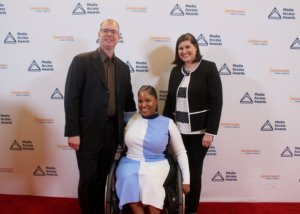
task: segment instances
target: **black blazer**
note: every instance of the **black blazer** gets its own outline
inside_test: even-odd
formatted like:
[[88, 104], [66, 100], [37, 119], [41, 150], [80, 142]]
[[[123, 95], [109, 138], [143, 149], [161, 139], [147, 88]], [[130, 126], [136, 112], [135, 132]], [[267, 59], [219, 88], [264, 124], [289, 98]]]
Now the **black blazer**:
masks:
[[[81, 149], [96, 149], [101, 147], [101, 129], [107, 118], [107, 112], [109, 97], [109, 91], [105, 77], [104, 68], [99, 52], [96, 50], [91, 52], [80, 54], [74, 57], [70, 66], [66, 81], [64, 102], [65, 106], [65, 115], [66, 119], [65, 130], [65, 136], [80, 136], [81, 141], [80, 146]], [[136, 111], [130, 76], [130, 72], [127, 64], [126, 64], [116, 57], [115, 63], [116, 71], [116, 92], [117, 114], [119, 141], [123, 143], [124, 112]]]
[[[191, 73], [191, 77], [190, 82], [188, 87], [188, 91], [189, 117], [192, 131], [204, 130], [208, 133], [213, 134], [217, 134], [221, 115], [222, 107], [222, 85], [220, 77], [215, 63], [206, 60], [202, 60], [200, 64], [196, 70]], [[170, 75], [168, 89], [168, 93], [165, 104], [163, 115], [169, 117], [175, 121], [176, 101], [177, 91], [178, 87], [182, 80], [184, 76], [181, 70], [181, 66], [175, 66], [172, 70]]]

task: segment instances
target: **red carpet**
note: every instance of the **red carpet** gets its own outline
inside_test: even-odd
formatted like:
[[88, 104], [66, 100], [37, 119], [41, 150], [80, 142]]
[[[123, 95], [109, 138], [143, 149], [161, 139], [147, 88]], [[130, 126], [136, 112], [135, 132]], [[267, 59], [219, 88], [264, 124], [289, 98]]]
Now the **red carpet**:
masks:
[[[79, 207], [77, 199], [72, 198], [63, 198], [43, 197], [27, 196], [5, 195], [0, 195], [0, 213], [7, 214], [80, 214]], [[201, 214], [300, 214], [300, 203], [201, 203]]]

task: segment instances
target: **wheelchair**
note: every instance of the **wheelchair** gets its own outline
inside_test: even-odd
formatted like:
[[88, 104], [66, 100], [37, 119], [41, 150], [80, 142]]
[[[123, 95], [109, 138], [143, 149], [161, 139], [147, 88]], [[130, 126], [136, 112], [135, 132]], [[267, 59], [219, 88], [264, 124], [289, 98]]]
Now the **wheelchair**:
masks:
[[[171, 157], [167, 157], [170, 164], [170, 171], [165, 182], [164, 186], [166, 194], [164, 203], [164, 207], [162, 213], [167, 214], [184, 214], [185, 204], [184, 199], [184, 195], [182, 189], [182, 176], [181, 171], [176, 161]], [[109, 173], [107, 179], [105, 190], [105, 214], [121, 214], [125, 213], [127, 214], [131, 213], [130, 211], [130, 207], [125, 205], [121, 211], [118, 206], [119, 202], [116, 191], [115, 186], [116, 179], [115, 176], [115, 172], [117, 167], [118, 161], [120, 158], [120, 154], [117, 154], [115, 159], [112, 165]]]

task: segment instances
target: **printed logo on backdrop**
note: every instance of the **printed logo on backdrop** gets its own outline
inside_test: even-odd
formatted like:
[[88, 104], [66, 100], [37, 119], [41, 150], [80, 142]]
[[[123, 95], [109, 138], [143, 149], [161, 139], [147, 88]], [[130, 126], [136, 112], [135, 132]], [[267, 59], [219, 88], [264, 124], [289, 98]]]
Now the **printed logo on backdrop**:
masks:
[[39, 124], [53, 124], [54, 122], [55, 121], [51, 118], [34, 118], [34, 122], [38, 123]]
[[26, 32], [17, 32], [16, 37], [10, 32], [9, 32], [4, 40], [4, 44], [9, 44], [26, 43], [30, 43], [28, 35]]
[[9, 32], [6, 37], [4, 41], [4, 44], [16, 44], [17, 42], [17, 41], [11, 33], [12, 32]]
[[253, 149], [243, 148], [240, 150], [241, 154], [250, 155], [260, 155], [261, 153], [262, 152], [258, 149]]
[[185, 4], [185, 6], [184, 7], [180, 7], [179, 4], [176, 4], [172, 10], [171, 9], [170, 15], [173, 16], [199, 16], [198, 9], [197, 5], [193, 4]]
[[263, 93], [254, 93], [254, 99], [252, 99], [252, 98], [248, 92], [247, 91], [240, 101], [241, 104], [265, 104], [267, 103], [265, 94]]
[[2, 114], [1, 113], [0, 118], [1, 123], [0, 124], [5, 125], [12, 125], [12, 120], [10, 115], [8, 114]]
[[70, 35], [55, 35], [54, 34], [53, 39], [60, 42], [73, 42], [74, 41], [74, 37]]
[[203, 35], [204, 34], [200, 34], [198, 38], [197, 39], [198, 45], [203, 46], [208, 46], [208, 42], [207, 41]]
[[13, 96], [20, 97], [26, 97], [31, 96], [31, 92], [29, 91], [11, 91], [11, 95]]
[[33, 12], [40, 13], [47, 13], [51, 12], [50, 9], [50, 7], [46, 6], [33, 6], [29, 9]]
[[135, 72], [134, 68], [133, 67], [129, 61], [126, 62], [126, 63], [128, 66], [131, 73]]
[[122, 33], [120, 33], [120, 35], [118, 43], [124, 43], [124, 39]]
[[243, 65], [241, 64], [233, 64], [232, 67], [232, 72], [229, 68], [225, 62], [221, 68], [220, 67], [219, 74], [222, 75], [245, 75], [245, 70]]
[[8, 65], [6, 64], [0, 64], [0, 71], [3, 71], [8, 69]]
[[280, 175], [276, 174], [262, 174], [260, 177], [261, 179], [271, 181], [271, 180], [275, 181], [280, 180]]
[[0, 15], [6, 15], [7, 13], [6, 12], [5, 5], [1, 3], [0, 4]]
[[159, 93], [159, 100], [161, 101], [165, 101], [167, 97], [168, 91], [169, 90], [160, 90]]
[[211, 156], [217, 156], [217, 151], [215, 146], [211, 145], [208, 150], [206, 155]]
[[95, 15], [100, 14], [100, 10], [98, 4], [96, 3], [86, 3], [85, 8], [83, 7], [81, 3], [78, 3], [75, 7], [72, 13], [74, 15], [84, 15], [88, 14]]
[[209, 39], [207, 43], [207, 41], [203, 34], [200, 34], [197, 39], [198, 45], [201, 46], [209, 46], [207, 45], [216, 46], [222, 46], [222, 40], [220, 35], [218, 34], [209, 34]]
[[300, 41], [298, 37], [297, 37], [290, 47], [290, 49], [300, 49]]
[[10, 150], [15, 151], [32, 151], [34, 150], [34, 146], [32, 142], [33, 141], [26, 140], [22, 140], [20, 144], [17, 140], [14, 140], [11, 145], [10, 148]]
[[291, 97], [289, 98], [291, 102], [298, 103], [300, 103], [300, 97]]
[[296, 19], [295, 16], [295, 12], [293, 8], [283, 8], [283, 9], [279, 11], [275, 6], [268, 16], [268, 19], [274, 20], [289, 19], [287, 20], [293, 19], [295, 20]]
[[300, 157], [300, 147], [295, 147], [294, 150], [294, 155], [291, 149], [287, 146], [283, 151], [281, 154], [281, 157]]
[[221, 128], [227, 128], [231, 129], [231, 128], [235, 129], [240, 128], [240, 123], [236, 122], [221, 122], [220, 125]]
[[213, 177], [211, 180], [214, 182], [227, 182], [225, 181], [232, 182], [236, 182], [237, 180], [237, 176], [236, 172], [232, 171], [226, 171], [225, 174], [225, 178], [219, 170]]
[[170, 43], [171, 41], [171, 37], [169, 36], [152, 36], [151, 35], [150, 40], [155, 42], [158, 43]]
[[267, 46], [269, 45], [269, 41], [268, 40], [258, 39], [249, 39], [248, 42], [249, 45], [258, 46]]
[[135, 13], [140, 12], [142, 13], [146, 13], [148, 11], [147, 7], [143, 6], [126, 6], [126, 11], [132, 12]]
[[33, 72], [50, 71], [54, 71], [53, 65], [52, 61], [48, 60], [43, 60], [40, 62], [40, 66], [35, 60], [33, 60], [28, 69], [29, 72]]
[[146, 61], [136, 61], [134, 67], [128, 60], [126, 63], [128, 66], [131, 73], [140, 72], [149, 72], [148, 66]]
[[28, 71], [33, 72], [40, 72], [41, 70], [40, 66], [37, 64], [35, 60], [33, 60], [33, 61], [30, 66], [29, 65]]
[[224, 9], [224, 13], [230, 15], [237, 15], [242, 16], [246, 15], [246, 10], [244, 9]]
[[0, 173], [14, 173], [15, 172], [14, 168], [4, 167], [0, 167]]
[[58, 175], [57, 171], [55, 167], [47, 166], [43, 169], [39, 166], [37, 166], [33, 173], [34, 176], [58, 176]]
[[270, 71], [271, 74], [282, 75], [289, 75], [290, 73], [289, 69], [275, 68], [271, 68]]
[[263, 125], [261, 128], [261, 131], [285, 131], [287, 130], [285, 121], [281, 120], [279, 122], [279, 120], [274, 122], [274, 129], [273, 127], [269, 120], [267, 120]]
[[242, 98], [240, 101], [241, 104], [253, 104], [253, 101], [251, 97], [247, 91], [246, 93]]
[[51, 99], [63, 99], [63, 95], [62, 94], [57, 87], [52, 94], [51, 97]]
[[71, 148], [70, 148], [68, 144], [64, 143], [62, 144], [57, 144], [57, 148], [61, 150], [70, 150], [75, 151]]

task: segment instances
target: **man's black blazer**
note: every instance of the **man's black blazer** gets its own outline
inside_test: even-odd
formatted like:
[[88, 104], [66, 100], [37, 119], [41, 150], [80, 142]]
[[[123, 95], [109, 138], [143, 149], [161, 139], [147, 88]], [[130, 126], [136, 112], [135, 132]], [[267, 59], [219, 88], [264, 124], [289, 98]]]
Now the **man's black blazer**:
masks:
[[[104, 67], [98, 50], [80, 54], [74, 57], [70, 66], [66, 81], [64, 102], [65, 104], [65, 115], [66, 119], [65, 130], [65, 136], [80, 136], [80, 148], [84, 150], [96, 149], [101, 148], [101, 140], [100, 142], [102, 132], [100, 131], [107, 119], [107, 112], [109, 97], [109, 91], [106, 80], [104, 71]], [[124, 112], [136, 111], [136, 107], [133, 95], [129, 68], [128, 65], [116, 57], [115, 59], [116, 77], [116, 96], [117, 110], [118, 132], [120, 143], [123, 143], [124, 119]]]

